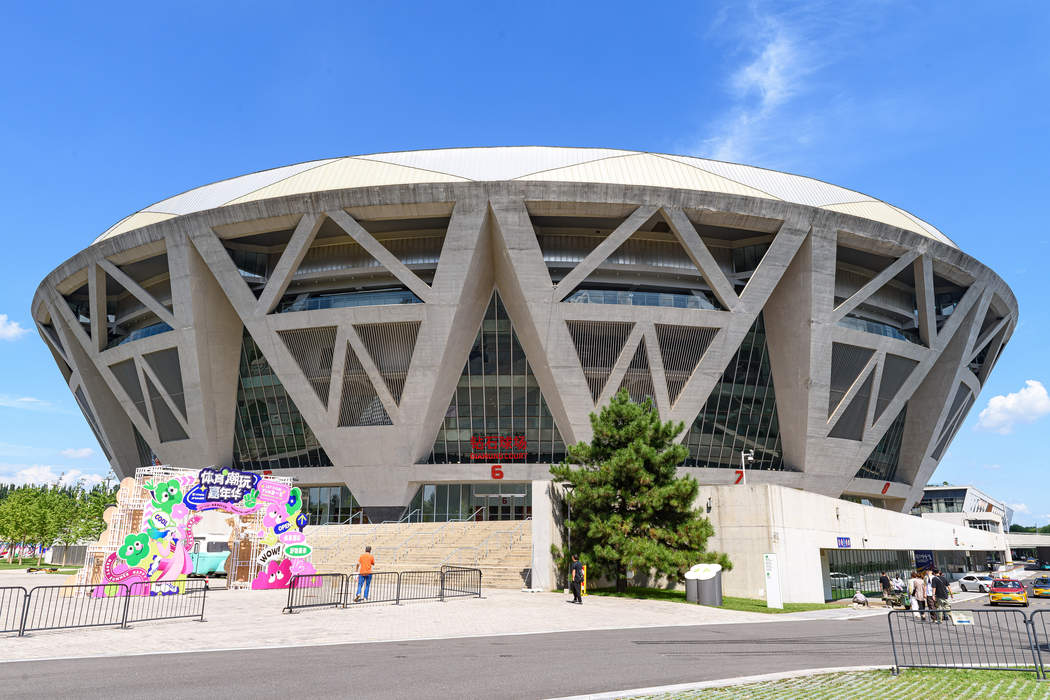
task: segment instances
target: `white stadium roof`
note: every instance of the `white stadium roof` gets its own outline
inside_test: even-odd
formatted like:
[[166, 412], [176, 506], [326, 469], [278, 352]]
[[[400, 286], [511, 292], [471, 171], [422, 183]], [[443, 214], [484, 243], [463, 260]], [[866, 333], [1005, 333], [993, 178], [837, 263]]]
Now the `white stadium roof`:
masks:
[[766, 198], [827, 209], [870, 219], [915, 232], [953, 246], [953, 242], [929, 224], [903, 210], [866, 195], [806, 177], [748, 166], [693, 157], [609, 149], [523, 146], [444, 149], [373, 154], [312, 161], [239, 176], [199, 187], [159, 202], [118, 222], [97, 238], [95, 242], [160, 221], [221, 206], [309, 192], [360, 187], [418, 183], [514, 180], [528, 181], [588, 182], [698, 190]]

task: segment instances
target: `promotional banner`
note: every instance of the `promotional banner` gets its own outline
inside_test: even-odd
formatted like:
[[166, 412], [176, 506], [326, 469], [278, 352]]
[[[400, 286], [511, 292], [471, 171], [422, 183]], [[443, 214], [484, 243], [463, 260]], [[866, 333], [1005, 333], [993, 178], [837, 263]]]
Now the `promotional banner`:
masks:
[[[262, 545], [256, 560], [259, 572], [249, 584], [252, 589], [286, 588], [293, 575], [316, 573], [309, 557], [313, 551], [302, 532], [308, 520], [302, 510], [302, 494], [299, 488], [252, 473], [230, 468], [208, 467], [196, 473], [149, 481], [142, 485], [151, 500], [143, 511], [141, 531], [126, 535], [117, 550], [104, 560], [102, 583], [153, 584], [149, 586], [131, 587], [132, 594], [166, 595], [179, 592], [179, 585], [193, 570], [192, 552], [194, 545], [193, 527], [201, 520], [200, 512], [216, 510], [244, 517], [262, 515], [263, 529], [255, 533]], [[102, 585], [96, 590], [100, 596], [116, 589]]]

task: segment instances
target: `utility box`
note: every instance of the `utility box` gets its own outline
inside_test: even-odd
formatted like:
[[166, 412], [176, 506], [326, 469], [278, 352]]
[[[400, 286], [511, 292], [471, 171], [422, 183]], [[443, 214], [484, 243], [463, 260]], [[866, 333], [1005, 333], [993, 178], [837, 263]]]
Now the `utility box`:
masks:
[[719, 607], [723, 604], [722, 587], [722, 567], [718, 564], [699, 564], [694, 566], [685, 574], [686, 592], [687, 602]]

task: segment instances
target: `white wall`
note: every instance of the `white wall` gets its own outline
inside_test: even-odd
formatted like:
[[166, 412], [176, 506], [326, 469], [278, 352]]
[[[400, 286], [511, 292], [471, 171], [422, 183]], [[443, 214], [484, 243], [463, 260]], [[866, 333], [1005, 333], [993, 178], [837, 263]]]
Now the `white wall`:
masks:
[[708, 549], [727, 552], [735, 568], [724, 576], [724, 594], [754, 598], [765, 598], [765, 588], [762, 555], [770, 551], [778, 555], [782, 577], [782, 591], [785, 602], [821, 602], [826, 599], [825, 580], [827, 562], [821, 558], [821, 549], [836, 549], [838, 537], [850, 537], [850, 549], [993, 551], [1005, 552], [1006, 543], [1003, 535], [968, 528], [934, 519], [926, 519], [779, 486], [761, 485], [701, 486], [697, 504], [702, 509], [711, 498], [712, 508], [710, 516], [716, 534], [708, 543]]

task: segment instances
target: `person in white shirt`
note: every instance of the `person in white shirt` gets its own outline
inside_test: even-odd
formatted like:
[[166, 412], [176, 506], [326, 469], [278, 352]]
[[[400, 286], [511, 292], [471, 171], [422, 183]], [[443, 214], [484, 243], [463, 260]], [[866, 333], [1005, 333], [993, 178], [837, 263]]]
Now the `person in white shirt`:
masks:
[[915, 570], [909, 580], [908, 585], [908, 592], [911, 599], [911, 609], [917, 613], [920, 621], [925, 621], [925, 611], [926, 607], [925, 602], [926, 598], [925, 593], [925, 583], [920, 573]]
[[898, 573], [892, 580], [892, 586], [894, 591], [898, 593], [904, 592], [905, 588], [905, 582]]

